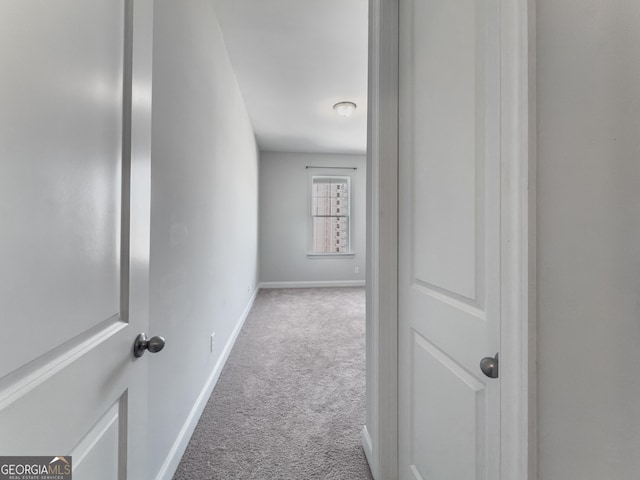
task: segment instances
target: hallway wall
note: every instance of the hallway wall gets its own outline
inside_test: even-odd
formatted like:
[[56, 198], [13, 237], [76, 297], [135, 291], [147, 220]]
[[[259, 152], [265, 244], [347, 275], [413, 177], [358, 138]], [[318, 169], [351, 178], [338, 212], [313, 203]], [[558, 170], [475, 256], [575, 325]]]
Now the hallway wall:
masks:
[[637, 478], [640, 468], [640, 317], [640, 62], [637, 57], [640, 46], [640, 3], [636, 0], [537, 0], [538, 224], [538, 354], [539, 480], [575, 479], [590, 480]]
[[[154, 17], [151, 258], [150, 307], [151, 335], [164, 335], [167, 343], [164, 351], [147, 359], [150, 371], [149, 394], [149, 466], [170, 479], [191, 433], [190, 416], [197, 418], [200, 412], [193, 408], [200, 396], [215, 380], [224, 360], [224, 347], [230, 342], [255, 291], [258, 280], [257, 247], [258, 155], [252, 127], [227, 54], [212, 2], [205, 0], [176, 1], [156, 0]], [[210, 354], [210, 335], [215, 334], [214, 352]]]
[[[278, 152], [260, 152], [260, 280], [278, 286], [281, 282], [299, 284], [303, 282], [343, 282], [346, 286], [355, 281], [364, 286], [366, 235], [365, 227], [366, 205], [366, 156], [354, 155]], [[308, 257], [309, 213], [309, 177], [311, 175], [351, 175], [351, 245], [354, 255], [342, 257]], [[356, 167], [356, 170], [334, 169], [306, 169], [306, 165], [326, 167]], [[355, 267], [359, 268], [359, 273], [355, 273]]]

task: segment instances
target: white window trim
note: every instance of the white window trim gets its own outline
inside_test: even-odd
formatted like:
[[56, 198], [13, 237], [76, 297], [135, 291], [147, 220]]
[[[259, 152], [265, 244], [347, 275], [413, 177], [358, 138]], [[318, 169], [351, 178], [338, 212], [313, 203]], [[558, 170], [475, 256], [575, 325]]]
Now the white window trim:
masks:
[[[307, 211], [308, 224], [307, 231], [307, 257], [320, 259], [335, 258], [351, 258], [355, 256], [353, 249], [353, 241], [352, 232], [353, 228], [352, 205], [352, 179], [350, 175], [338, 174], [320, 174], [309, 173], [308, 178]], [[312, 213], [313, 179], [345, 179], [348, 186], [348, 214], [343, 216], [349, 217], [348, 224], [348, 231], [349, 247], [347, 252], [313, 252], [313, 245], [314, 240], [313, 233], [313, 220], [314, 216]]]

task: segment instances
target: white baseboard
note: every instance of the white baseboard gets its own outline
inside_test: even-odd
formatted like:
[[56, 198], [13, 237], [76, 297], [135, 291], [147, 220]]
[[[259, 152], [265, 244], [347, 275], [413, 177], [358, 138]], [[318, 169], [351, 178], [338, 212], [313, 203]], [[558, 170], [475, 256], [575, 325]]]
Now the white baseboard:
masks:
[[259, 288], [264, 289], [293, 288], [311, 288], [334, 287], [365, 287], [365, 280], [345, 280], [343, 281], [309, 281], [287, 282], [262, 282], [259, 284]]
[[365, 425], [361, 432], [361, 441], [364, 452], [371, 471], [374, 479], [378, 478], [376, 476], [375, 467], [373, 459], [373, 447], [371, 438]]
[[261, 286], [257, 286], [248, 302], [212, 371], [190, 412], [155, 480], [171, 480], [174, 475], [176, 470], [212, 392], [237, 338], [252, 307]]

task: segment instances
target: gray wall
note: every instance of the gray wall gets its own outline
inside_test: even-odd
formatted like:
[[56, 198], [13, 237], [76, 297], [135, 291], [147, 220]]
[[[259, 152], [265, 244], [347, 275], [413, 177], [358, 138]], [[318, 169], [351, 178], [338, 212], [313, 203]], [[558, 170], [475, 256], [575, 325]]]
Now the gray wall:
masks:
[[538, 250], [539, 480], [590, 480], [638, 478], [640, 470], [640, 30], [640, 3], [636, 0], [537, 0], [538, 221]]
[[[159, 0], [155, 2], [154, 23], [151, 250], [151, 333], [166, 336], [167, 348], [150, 360], [149, 417], [155, 420], [149, 424], [149, 464], [160, 469], [231, 335], [257, 284], [257, 227], [258, 157], [252, 128], [227, 55], [211, 2], [207, 0], [192, 0], [185, 2]], [[214, 353], [209, 352], [210, 334], [216, 332]]]
[[[304, 153], [260, 152], [260, 276], [262, 282], [355, 281], [365, 282], [365, 216], [366, 160], [364, 155], [313, 154]], [[309, 214], [308, 197], [309, 193], [307, 165], [320, 166], [357, 167], [356, 171], [328, 169], [313, 170], [314, 174], [341, 175], [351, 175], [352, 200], [351, 211], [353, 257], [337, 258], [308, 257], [308, 220]], [[359, 273], [354, 273], [354, 267], [359, 267]]]

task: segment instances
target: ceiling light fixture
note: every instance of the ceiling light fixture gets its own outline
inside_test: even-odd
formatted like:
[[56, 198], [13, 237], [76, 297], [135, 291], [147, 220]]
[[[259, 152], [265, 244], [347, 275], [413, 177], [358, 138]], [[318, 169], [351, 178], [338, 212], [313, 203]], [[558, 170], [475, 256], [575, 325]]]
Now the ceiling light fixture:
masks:
[[342, 101], [344, 102], [339, 102], [334, 105], [333, 108], [338, 115], [342, 117], [348, 117], [353, 114], [357, 107], [355, 103], [347, 101]]

